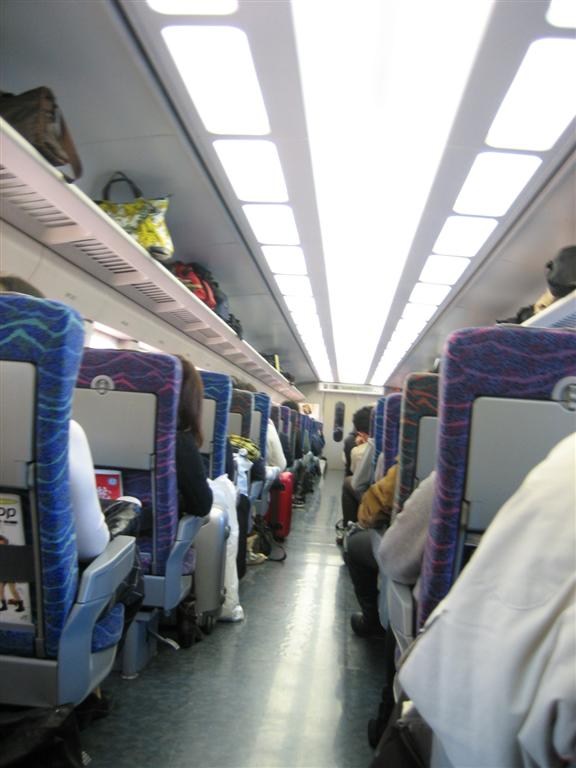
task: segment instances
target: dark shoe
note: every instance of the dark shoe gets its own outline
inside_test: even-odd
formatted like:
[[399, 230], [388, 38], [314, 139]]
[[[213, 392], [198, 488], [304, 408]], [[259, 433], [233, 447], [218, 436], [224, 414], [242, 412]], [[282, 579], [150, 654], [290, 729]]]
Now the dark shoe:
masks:
[[300, 508], [305, 506], [305, 499], [302, 497], [294, 496], [292, 504], [293, 507]]
[[352, 629], [357, 636], [365, 638], [384, 638], [386, 634], [386, 630], [382, 626], [378, 620], [370, 621], [367, 620], [362, 612], [358, 612], [351, 615], [350, 623]]

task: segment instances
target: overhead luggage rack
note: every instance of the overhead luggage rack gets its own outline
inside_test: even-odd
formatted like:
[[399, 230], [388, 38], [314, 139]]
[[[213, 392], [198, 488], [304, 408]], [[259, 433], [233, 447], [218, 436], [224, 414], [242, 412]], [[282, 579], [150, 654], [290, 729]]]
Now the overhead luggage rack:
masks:
[[4, 120], [0, 118], [1, 153], [0, 158], [0, 215], [2, 219], [36, 240], [177, 329], [278, 391], [285, 397], [301, 399], [303, 395], [295, 388], [252, 347], [238, 337], [226, 323], [176, 279], [166, 268], [156, 261], [78, 188], [65, 182], [61, 173], [54, 168]]

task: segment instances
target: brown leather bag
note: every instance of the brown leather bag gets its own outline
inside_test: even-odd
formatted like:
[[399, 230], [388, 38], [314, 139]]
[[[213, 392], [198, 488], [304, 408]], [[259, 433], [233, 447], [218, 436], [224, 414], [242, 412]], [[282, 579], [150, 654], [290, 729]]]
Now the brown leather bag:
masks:
[[4, 92], [0, 94], [0, 115], [31, 144], [48, 162], [57, 167], [70, 165], [74, 173], [73, 179], [64, 174], [67, 181], [74, 181], [81, 176], [82, 166], [72, 139], [53, 93], [49, 88], [42, 86], [17, 95]]

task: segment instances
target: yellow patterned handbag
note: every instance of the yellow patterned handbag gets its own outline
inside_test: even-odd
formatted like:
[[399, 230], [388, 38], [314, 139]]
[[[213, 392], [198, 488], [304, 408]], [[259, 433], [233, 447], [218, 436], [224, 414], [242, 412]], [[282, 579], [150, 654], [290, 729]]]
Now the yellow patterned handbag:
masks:
[[[123, 173], [119, 171], [114, 173], [105, 186], [102, 193], [102, 200], [96, 201], [98, 205], [144, 248], [157, 260], [163, 262], [170, 260], [174, 252], [174, 246], [165, 219], [169, 201], [168, 197], [149, 199], [143, 197], [141, 191], [134, 182]], [[134, 200], [122, 203], [113, 202], [109, 199], [111, 187], [118, 182], [126, 183], [130, 187]]]

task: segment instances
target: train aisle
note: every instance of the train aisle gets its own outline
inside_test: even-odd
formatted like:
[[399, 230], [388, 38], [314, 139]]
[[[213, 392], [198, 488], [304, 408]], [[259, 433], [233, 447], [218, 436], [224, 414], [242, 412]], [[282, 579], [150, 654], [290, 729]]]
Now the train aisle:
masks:
[[241, 596], [247, 619], [239, 624], [218, 624], [211, 635], [189, 649], [174, 652], [164, 647], [138, 679], [124, 682], [115, 676], [104, 687], [113, 697], [113, 710], [107, 718], [95, 723], [82, 734], [83, 745], [92, 759], [91, 768], [189, 768], [366, 768], [372, 756], [366, 737], [366, 722], [376, 711], [382, 680], [382, 641], [358, 639], [350, 630], [349, 615], [357, 606], [339, 548], [334, 544], [334, 523], [340, 515], [340, 490], [343, 474], [332, 470], [308, 501], [307, 508], [293, 510], [292, 531], [286, 545], [288, 556], [284, 563], [267, 562], [250, 568], [241, 585]]

